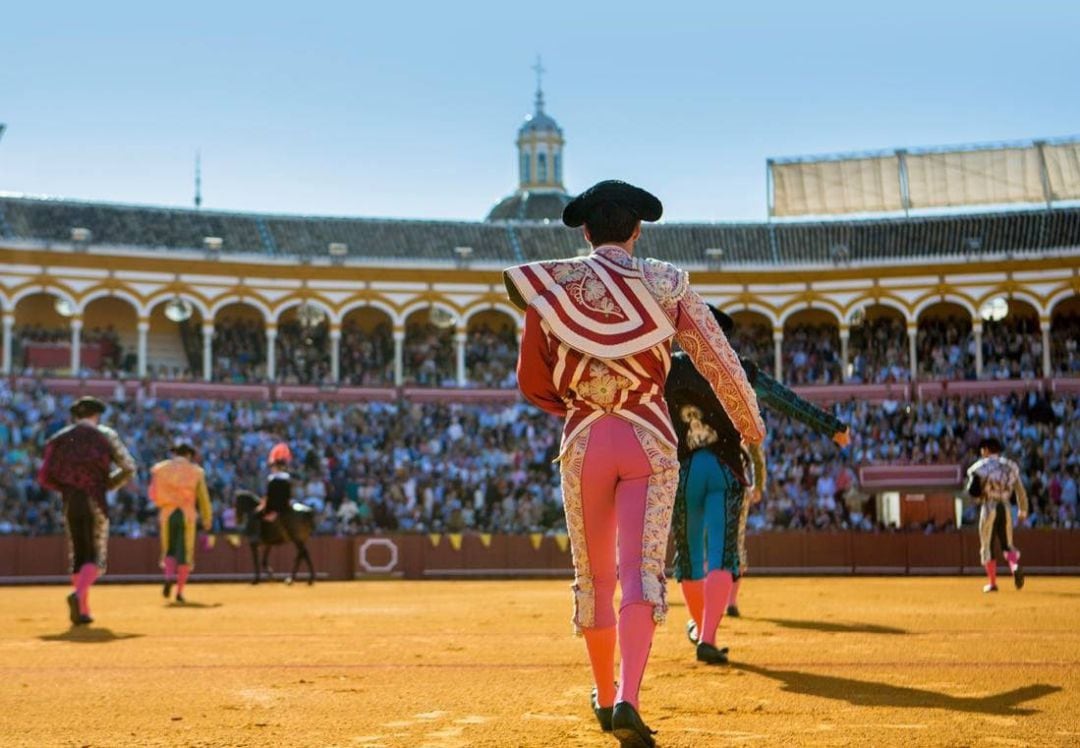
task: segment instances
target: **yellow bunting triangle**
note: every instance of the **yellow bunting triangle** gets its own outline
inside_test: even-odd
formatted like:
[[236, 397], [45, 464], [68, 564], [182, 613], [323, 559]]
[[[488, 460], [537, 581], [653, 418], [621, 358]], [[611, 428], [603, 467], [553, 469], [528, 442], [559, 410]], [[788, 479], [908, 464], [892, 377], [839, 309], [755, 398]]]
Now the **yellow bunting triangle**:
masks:
[[205, 549], [209, 550], [214, 548], [216, 544], [216, 536], [212, 535], [206, 535], [205, 538], [204, 545]]
[[431, 543], [433, 547], [437, 547], [442, 537], [440, 533], [429, 533], [428, 536]]
[[226, 537], [228, 544], [234, 548], [240, 547], [241, 543], [241, 539], [240, 535], [236, 534], [230, 534]]
[[554, 537], [557, 544], [561, 552], [565, 553], [567, 551], [569, 544], [569, 540], [568, 535], [564, 534], [556, 534]]
[[452, 533], [448, 535], [453, 550], [458, 551], [461, 549], [462, 541], [462, 533]]
[[492, 533], [480, 533], [479, 537], [482, 544], [485, 548], [489, 548], [491, 544], [492, 538]]
[[544, 537], [542, 533], [530, 533], [530, 541], [532, 546], [534, 550], [538, 550], [541, 544]]

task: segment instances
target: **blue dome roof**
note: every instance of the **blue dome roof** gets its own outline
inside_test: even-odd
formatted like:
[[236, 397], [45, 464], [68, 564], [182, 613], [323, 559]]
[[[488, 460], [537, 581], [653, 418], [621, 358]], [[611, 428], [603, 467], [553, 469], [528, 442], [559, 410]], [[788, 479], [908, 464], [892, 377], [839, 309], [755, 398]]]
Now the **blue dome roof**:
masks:
[[526, 117], [525, 121], [519, 130], [519, 133], [538, 132], [556, 132], [561, 134], [561, 129], [553, 118], [541, 110], [540, 110]]

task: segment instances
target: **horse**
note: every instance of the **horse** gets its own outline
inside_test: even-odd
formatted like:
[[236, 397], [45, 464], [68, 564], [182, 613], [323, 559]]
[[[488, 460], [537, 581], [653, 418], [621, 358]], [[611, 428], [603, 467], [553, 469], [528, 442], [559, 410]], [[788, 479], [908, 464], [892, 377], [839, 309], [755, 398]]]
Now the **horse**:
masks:
[[[293, 501], [288, 511], [282, 512], [272, 521], [256, 517], [256, 511], [261, 499], [250, 491], [241, 490], [236, 493], [236, 502], [239, 524], [249, 529], [247, 536], [251, 550], [255, 576], [252, 584], [259, 584], [263, 570], [269, 575], [268, 556], [271, 547], [291, 541], [297, 549], [292, 572], [284, 581], [291, 585], [299, 569], [301, 561], [305, 561], [309, 570], [308, 585], [313, 584], [315, 576], [312, 560], [306, 546], [306, 542], [313, 532], [315, 525], [314, 513], [310, 507]], [[258, 548], [261, 544], [264, 548], [260, 565]], [[258, 522], [258, 536], [253, 533], [254, 522]]]

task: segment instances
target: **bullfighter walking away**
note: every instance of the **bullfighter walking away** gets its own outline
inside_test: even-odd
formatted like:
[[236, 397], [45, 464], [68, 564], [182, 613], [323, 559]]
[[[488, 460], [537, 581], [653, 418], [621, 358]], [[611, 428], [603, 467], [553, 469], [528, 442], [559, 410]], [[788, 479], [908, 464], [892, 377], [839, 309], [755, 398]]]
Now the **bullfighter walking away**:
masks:
[[[690, 287], [687, 273], [668, 263], [633, 256], [643, 221], [657, 221], [663, 212], [660, 200], [646, 191], [620, 181], [602, 181], [567, 204], [562, 222], [583, 229], [592, 254], [570, 260], [538, 262], [509, 268], [504, 275], [509, 297], [526, 314], [518, 362], [518, 381], [523, 394], [538, 407], [565, 419], [560, 455], [563, 497], [574, 565], [574, 625], [584, 636], [594, 677], [593, 709], [603, 730], [612, 730], [623, 746], [654, 746], [654, 738], [638, 713], [639, 692], [656, 624], [663, 622], [667, 610], [664, 563], [679, 469], [676, 438], [664, 396], [673, 339], [683, 348], [714, 391], [743, 439], [749, 444], [760, 444], [766, 436], [757, 401], [740, 363], [703, 300]], [[621, 670], [617, 689], [613, 681], [616, 641], [621, 652]], [[623, 595], [618, 617], [613, 606], [617, 578]]]
[[176, 581], [176, 602], [185, 603], [183, 594], [190, 572], [194, 567], [196, 524], [200, 518], [205, 531], [211, 530], [212, 511], [203, 468], [195, 463], [196, 449], [188, 443], [180, 443], [173, 447], [173, 458], [157, 463], [152, 469], [149, 497], [159, 510], [161, 553], [160, 564], [164, 574], [163, 596], [169, 598], [174, 581]]
[[74, 590], [67, 598], [71, 623], [76, 626], [92, 623], [89, 602], [89, 589], [106, 567], [109, 527], [106, 493], [123, 485], [135, 474], [136, 466], [133, 458], [114, 430], [99, 423], [106, 406], [102, 401], [92, 397], [83, 397], [73, 404], [70, 411], [74, 422], [51, 437], [47, 442], [38, 476], [39, 483], [44, 487], [59, 492], [62, 496], [69, 555], [71, 581]]

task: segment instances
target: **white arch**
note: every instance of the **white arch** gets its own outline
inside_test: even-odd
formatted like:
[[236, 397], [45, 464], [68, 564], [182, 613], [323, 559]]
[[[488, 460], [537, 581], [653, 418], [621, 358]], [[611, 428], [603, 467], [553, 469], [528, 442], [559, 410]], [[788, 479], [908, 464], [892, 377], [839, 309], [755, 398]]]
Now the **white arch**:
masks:
[[129, 303], [134, 309], [137, 319], [148, 316], [150, 310], [146, 308], [141, 300], [131, 292], [121, 288], [98, 288], [93, 290], [83, 297], [77, 309], [77, 313], [83, 314], [90, 303], [99, 299], [106, 298], [116, 298], [121, 299]]
[[788, 319], [795, 314], [810, 309], [815, 309], [828, 312], [834, 316], [836, 323], [838, 327], [842, 324], [843, 314], [841, 310], [830, 302], [826, 302], [820, 299], [816, 299], [805, 303], [793, 305], [781, 313], [778, 319], [778, 327], [785, 327]]
[[452, 315], [456, 319], [461, 315], [461, 311], [446, 301], [440, 300], [420, 300], [410, 304], [401, 310], [400, 315], [401, 324], [404, 325], [407, 321], [408, 317], [420, 309], [431, 307], [435, 307], [440, 308]]
[[466, 309], [458, 322], [458, 327], [467, 328], [469, 321], [478, 314], [487, 311], [496, 311], [502, 313], [511, 318], [514, 323], [516, 329], [520, 330], [524, 323], [524, 318], [521, 312], [515, 307], [504, 302], [493, 301], [489, 302], [482, 302]]
[[311, 304], [319, 307], [326, 313], [328, 322], [332, 320], [333, 316], [332, 306], [325, 300], [316, 296], [310, 296], [303, 298], [293, 298], [283, 303], [274, 309], [274, 314], [273, 319], [275, 323], [279, 323], [282, 315], [291, 308], [298, 307], [304, 304]]
[[224, 308], [233, 304], [242, 304], [253, 307], [262, 313], [264, 324], [276, 318], [271, 310], [269, 306], [256, 297], [245, 295], [240, 296], [226, 296], [214, 302], [204, 316], [204, 320], [214, 322], [218, 313]]
[[857, 311], [867, 309], [873, 306], [881, 306], [892, 309], [899, 312], [906, 324], [915, 321], [911, 316], [910, 311], [898, 300], [892, 297], [886, 296], [876, 298], [872, 297], [867, 297], [856, 300], [850, 307], [844, 317], [844, 323], [850, 325]]
[[45, 284], [35, 284], [21, 289], [10, 298], [11, 306], [11, 311], [15, 311], [20, 301], [26, 297], [38, 294], [44, 294], [53, 296], [68, 301], [75, 310], [79, 307], [71, 292], [62, 287]]
[[0, 289], [0, 312], [7, 313], [13, 313], [14, 305], [9, 299], [2, 289]]
[[972, 321], [978, 318], [977, 309], [969, 299], [953, 294], [932, 294], [917, 304], [913, 311], [914, 319], [917, 323], [923, 312], [930, 307], [939, 303], [950, 303], [959, 306], [968, 311]]
[[1071, 298], [1080, 298], [1080, 291], [1077, 290], [1070, 286], [1066, 286], [1055, 293], [1048, 299], [1047, 308], [1047, 317], [1052, 317], [1054, 311], [1058, 304]]
[[732, 306], [725, 305], [721, 307], [727, 313], [732, 316], [736, 313], [745, 311], [750, 312], [754, 312], [763, 315], [774, 328], [780, 325], [778, 317], [775, 310], [769, 307], [756, 302], [742, 302]]
[[399, 316], [397, 310], [390, 304], [384, 300], [379, 298], [361, 298], [350, 302], [338, 312], [331, 316], [332, 323], [340, 325], [342, 324], [346, 316], [353, 311], [363, 308], [373, 308], [382, 311], [388, 315], [391, 321], [392, 326], [398, 326], [404, 321]]
[[173, 299], [178, 297], [192, 304], [200, 313], [204, 322], [209, 321], [211, 317], [209, 308], [203, 300], [198, 297], [188, 293], [182, 292], [172, 291], [170, 292], [161, 292], [151, 297], [146, 303], [146, 316], [150, 316], [156, 307]]
[[978, 298], [976, 302], [976, 307], [980, 308], [987, 300], [1001, 296], [1005, 296], [1008, 299], [1015, 298], [1026, 302], [1031, 305], [1039, 317], [1043, 317], [1045, 313], [1042, 300], [1027, 291], [1021, 290], [1007, 291], [1003, 289], [995, 289]]

